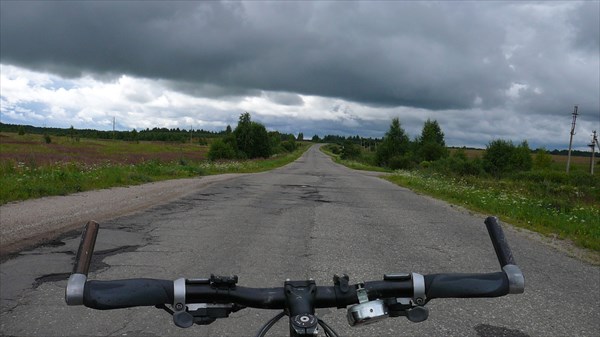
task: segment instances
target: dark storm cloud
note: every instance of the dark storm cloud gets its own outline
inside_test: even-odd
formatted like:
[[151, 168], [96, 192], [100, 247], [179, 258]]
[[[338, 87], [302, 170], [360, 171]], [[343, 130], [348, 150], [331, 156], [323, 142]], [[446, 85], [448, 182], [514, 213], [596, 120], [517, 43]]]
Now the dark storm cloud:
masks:
[[[458, 141], [453, 144], [485, 144], [489, 138], [534, 139], [540, 144], [563, 133], [558, 124], [568, 128], [573, 105], [578, 104], [587, 132], [599, 127], [600, 105], [600, 5], [597, 1], [579, 2], [212, 2], [43, 1], [1, 1], [0, 6], [0, 62], [75, 78], [88, 74], [100, 81], [115, 82], [124, 74], [136, 77], [158, 79], [164, 87], [143, 95], [134, 91], [126, 97], [134, 102], [148, 102], [168, 89], [202, 98], [218, 98], [220, 102], [269, 101], [279, 106], [260, 116], [263, 105], [253, 106], [252, 114], [272, 128], [291, 133], [345, 134], [381, 137], [386, 130], [391, 117], [399, 116], [410, 135], [417, 135], [425, 118], [436, 118], [447, 129], [446, 136]], [[243, 104], [211, 108], [204, 105], [195, 113], [212, 122], [225, 119], [234, 124]], [[313, 116], [305, 110], [312, 107], [309, 97], [302, 94], [333, 98], [331, 105], [317, 105]], [[412, 113], [402, 107], [420, 108]], [[335, 117], [323, 117], [328, 112]]]
[[378, 106], [412, 106], [433, 109], [468, 108], [477, 102], [485, 107], [503, 104], [504, 92], [511, 86], [512, 74], [501, 48], [505, 38], [504, 24], [496, 19], [496, 4], [388, 2], [374, 4], [354, 2], [283, 3], [159, 2], [29, 2], [2, 2], [1, 31], [2, 62], [60, 73], [64, 76], [78, 76], [82, 73], [126, 74], [191, 83], [241, 92], [254, 89], [336, 97]]

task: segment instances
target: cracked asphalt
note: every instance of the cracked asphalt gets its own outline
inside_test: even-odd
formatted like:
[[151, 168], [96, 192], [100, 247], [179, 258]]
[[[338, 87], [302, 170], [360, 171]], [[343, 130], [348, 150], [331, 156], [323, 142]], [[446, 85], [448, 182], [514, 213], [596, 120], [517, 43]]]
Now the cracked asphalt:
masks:
[[[333, 273], [347, 273], [352, 283], [368, 280], [381, 280], [383, 273], [492, 272], [500, 269], [483, 223], [485, 216], [470, 213], [446, 203], [422, 196], [378, 178], [372, 173], [354, 171], [335, 164], [314, 146], [296, 162], [269, 172], [239, 176], [198, 187], [196, 191], [181, 198], [131, 214], [102, 221], [89, 278], [100, 280], [143, 277], [168, 279], [207, 277], [211, 274], [238, 275], [240, 285], [255, 287], [280, 287], [285, 279], [315, 279], [318, 285], [331, 285]], [[600, 271], [598, 267], [568, 256], [526, 233], [504, 224], [505, 232], [526, 279], [525, 294], [492, 299], [459, 299], [435, 300], [429, 303], [430, 318], [422, 323], [412, 323], [403, 318], [396, 318], [363, 327], [349, 328], [343, 309], [317, 310], [317, 314], [344, 336], [597, 336], [600, 329]], [[79, 232], [68, 232], [47, 244], [12, 256], [0, 265], [0, 326], [2, 336], [251, 336], [277, 312], [245, 309], [210, 325], [181, 329], [176, 327], [166, 312], [153, 308], [136, 308], [106, 311], [65, 306], [64, 290], [79, 240]], [[287, 323], [283, 320], [274, 327], [272, 336], [287, 335]]]

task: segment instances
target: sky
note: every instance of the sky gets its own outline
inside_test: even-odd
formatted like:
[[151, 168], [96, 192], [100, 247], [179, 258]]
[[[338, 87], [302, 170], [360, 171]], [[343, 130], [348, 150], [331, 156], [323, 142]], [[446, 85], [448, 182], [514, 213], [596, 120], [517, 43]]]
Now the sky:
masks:
[[396, 116], [412, 139], [419, 135], [426, 119], [438, 120], [448, 145], [483, 147], [493, 139], [527, 140], [532, 148], [567, 149], [574, 105], [579, 105], [574, 148], [587, 151], [593, 129], [600, 131], [600, 1], [511, 2], [507, 1], [376, 2], [340, 1], [295, 2], [95, 1], [0, 1], [0, 120], [5, 123], [112, 130], [113, 117], [119, 130], [165, 127], [219, 131], [236, 124], [241, 113], [248, 112], [270, 130], [296, 134], [302, 132], [306, 138], [330, 134], [382, 137]]

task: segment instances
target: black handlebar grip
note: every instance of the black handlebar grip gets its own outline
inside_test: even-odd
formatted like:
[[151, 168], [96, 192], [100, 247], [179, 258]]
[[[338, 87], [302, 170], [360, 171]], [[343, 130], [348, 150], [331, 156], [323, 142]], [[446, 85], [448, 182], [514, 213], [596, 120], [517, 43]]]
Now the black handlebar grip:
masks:
[[99, 224], [94, 221], [89, 221], [86, 225], [83, 231], [79, 247], [75, 260], [74, 268], [73, 269], [73, 273], [86, 275], [87, 276], [89, 269], [94, 248], [99, 227]]
[[498, 260], [502, 268], [508, 264], [516, 265], [512, 252], [509, 246], [503, 231], [496, 217], [488, 217], [485, 221], [486, 226], [491, 240], [495, 250]]
[[90, 281], [86, 282], [84, 292], [83, 303], [86, 307], [103, 310], [124, 308], [140, 306], [153, 306], [163, 304], [172, 304], [174, 290], [173, 281], [169, 280], [151, 279], [139, 278], [141, 279], [132, 279], [105, 281]]
[[498, 297], [503, 296], [509, 293], [509, 281], [504, 272], [497, 272], [496, 273], [480, 274], [432, 274], [424, 276], [427, 300], [438, 298], [466, 298], [489, 297]]

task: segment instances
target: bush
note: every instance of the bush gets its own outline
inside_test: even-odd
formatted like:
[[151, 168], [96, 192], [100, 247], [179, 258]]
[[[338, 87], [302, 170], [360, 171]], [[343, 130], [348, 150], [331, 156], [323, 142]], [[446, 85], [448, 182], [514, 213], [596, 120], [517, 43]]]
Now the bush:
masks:
[[431, 167], [436, 171], [451, 176], [479, 176], [484, 174], [483, 165], [481, 159], [477, 158], [470, 160], [467, 157], [464, 150], [460, 149], [450, 156], [431, 163]]
[[226, 142], [222, 139], [216, 139], [211, 145], [209, 149], [208, 156], [209, 160], [228, 159], [234, 159], [236, 156], [236, 151], [231, 144]]
[[341, 154], [342, 150], [341, 146], [340, 146], [337, 144], [329, 144], [328, 146], [327, 144], [327, 149], [333, 153], [333, 154], [337, 155]]
[[297, 149], [297, 145], [296, 141], [292, 140], [289, 140], [282, 142], [281, 145], [287, 152], [292, 152], [296, 150]]
[[388, 167], [394, 170], [401, 169], [410, 169], [414, 167], [412, 159], [410, 155], [397, 155], [390, 158], [388, 163]]
[[501, 140], [494, 140], [489, 143], [483, 157], [483, 161], [484, 169], [491, 174], [498, 176], [508, 173], [531, 170], [532, 165], [531, 152], [526, 141], [522, 143], [517, 147], [511, 141]]
[[47, 134], [44, 134], [43, 136], [46, 144], [50, 144], [52, 140], [51, 141], [51, 137]]
[[538, 150], [534, 158], [533, 163], [533, 167], [538, 170], [542, 170], [549, 169], [551, 166], [553, 162], [552, 156], [544, 149], [543, 148]]
[[344, 159], [355, 159], [361, 156], [361, 147], [358, 145], [348, 141], [346, 142], [345, 142], [341, 151], [341, 158]]

